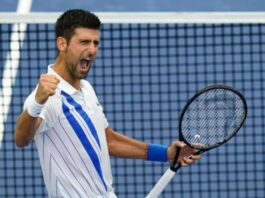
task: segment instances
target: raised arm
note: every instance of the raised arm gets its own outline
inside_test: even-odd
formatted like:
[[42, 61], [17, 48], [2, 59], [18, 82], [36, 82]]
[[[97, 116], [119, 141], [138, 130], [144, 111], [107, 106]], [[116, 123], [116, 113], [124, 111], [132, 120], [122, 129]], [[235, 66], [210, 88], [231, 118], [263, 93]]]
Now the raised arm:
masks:
[[42, 121], [42, 119], [38, 116], [45, 103], [51, 95], [54, 95], [56, 90], [57, 85], [59, 81], [54, 75], [42, 74], [40, 77], [38, 86], [36, 92], [36, 94], [32, 95], [27, 99], [26, 103], [26, 107], [24, 111], [20, 114], [17, 120], [14, 134], [14, 138], [15, 144], [19, 147], [23, 147], [29, 144], [33, 139], [37, 130], [40, 125]]

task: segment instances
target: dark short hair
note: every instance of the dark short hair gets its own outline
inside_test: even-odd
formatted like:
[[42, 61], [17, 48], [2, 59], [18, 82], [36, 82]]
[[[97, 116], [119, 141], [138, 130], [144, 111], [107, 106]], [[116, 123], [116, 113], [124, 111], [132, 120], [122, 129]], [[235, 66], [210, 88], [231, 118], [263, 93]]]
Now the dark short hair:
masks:
[[80, 9], [72, 9], [63, 13], [57, 20], [55, 29], [56, 33], [56, 38], [61, 37], [59, 36], [63, 37], [69, 42], [74, 33], [75, 29], [78, 28], [83, 28], [96, 29], [100, 29], [101, 23], [98, 17], [94, 14], [88, 11]]

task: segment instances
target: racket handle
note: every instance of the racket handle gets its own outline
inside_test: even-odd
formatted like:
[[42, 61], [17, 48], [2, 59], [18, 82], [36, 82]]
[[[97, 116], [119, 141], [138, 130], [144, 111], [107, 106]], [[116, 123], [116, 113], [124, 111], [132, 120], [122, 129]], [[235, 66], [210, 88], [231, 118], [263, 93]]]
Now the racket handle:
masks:
[[155, 198], [159, 197], [159, 196], [166, 187], [170, 181], [171, 181], [174, 176], [176, 172], [173, 171], [169, 168], [163, 175], [153, 188], [146, 197], [147, 198]]

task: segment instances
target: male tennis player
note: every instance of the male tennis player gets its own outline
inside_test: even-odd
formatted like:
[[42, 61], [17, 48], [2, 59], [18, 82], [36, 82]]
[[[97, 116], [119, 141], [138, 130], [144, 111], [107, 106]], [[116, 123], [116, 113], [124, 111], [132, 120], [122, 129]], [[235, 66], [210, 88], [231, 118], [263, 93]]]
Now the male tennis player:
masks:
[[198, 160], [200, 156], [192, 156], [192, 158], [187, 158], [195, 151], [179, 141], [174, 141], [169, 147], [155, 144], [147, 144], [133, 139], [116, 132], [110, 128], [102, 108], [90, 83], [85, 79], [97, 54], [100, 40], [100, 21], [97, 16], [87, 11], [81, 10], [69, 10], [60, 16], [56, 23], [56, 42], [58, 50], [58, 55], [54, 64], [48, 66], [48, 72], [40, 76], [39, 81], [35, 89], [27, 98], [24, 105], [24, 110], [18, 118], [14, 136], [15, 142], [18, 147], [22, 147], [27, 145], [34, 139], [38, 150], [45, 183], [50, 197], [116, 197], [112, 184], [112, 179], [109, 156], [110, 155], [118, 157], [144, 159], [152, 161], [160, 161], [164, 162], [172, 160], [175, 153], [176, 147], [182, 147], [179, 162], [183, 167], [191, 164]]

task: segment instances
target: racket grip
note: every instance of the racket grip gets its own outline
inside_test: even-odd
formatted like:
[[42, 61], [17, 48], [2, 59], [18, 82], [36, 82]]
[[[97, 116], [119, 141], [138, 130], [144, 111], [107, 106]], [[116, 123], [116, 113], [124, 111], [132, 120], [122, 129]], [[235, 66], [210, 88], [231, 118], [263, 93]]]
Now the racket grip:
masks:
[[166, 187], [170, 181], [171, 181], [174, 176], [176, 172], [173, 171], [169, 168], [163, 175], [153, 188], [146, 197], [147, 198], [155, 198], [159, 197], [159, 196]]

